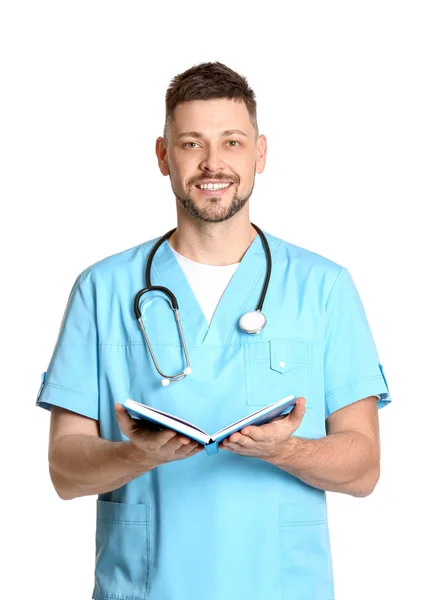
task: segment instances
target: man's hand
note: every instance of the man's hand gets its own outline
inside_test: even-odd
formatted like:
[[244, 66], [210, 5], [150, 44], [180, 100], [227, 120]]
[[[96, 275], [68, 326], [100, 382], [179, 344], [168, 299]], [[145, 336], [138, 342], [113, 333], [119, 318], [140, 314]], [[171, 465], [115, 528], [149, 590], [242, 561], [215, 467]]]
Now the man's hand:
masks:
[[306, 410], [305, 408], [306, 400], [303, 396], [296, 399], [296, 404], [290, 413], [279, 417], [268, 423], [258, 426], [248, 426], [232, 434], [219, 444], [219, 448], [229, 450], [241, 455], [259, 458], [265, 460], [269, 460], [279, 456], [287, 445], [292, 434], [297, 430], [301, 423]]
[[203, 446], [195, 441], [172, 430], [165, 428], [160, 431], [154, 431], [143, 422], [132, 419], [125, 409], [120, 404], [116, 404], [115, 408], [117, 421], [122, 432], [143, 455], [143, 459], [157, 466], [172, 461], [183, 459], [194, 455], [203, 450]]

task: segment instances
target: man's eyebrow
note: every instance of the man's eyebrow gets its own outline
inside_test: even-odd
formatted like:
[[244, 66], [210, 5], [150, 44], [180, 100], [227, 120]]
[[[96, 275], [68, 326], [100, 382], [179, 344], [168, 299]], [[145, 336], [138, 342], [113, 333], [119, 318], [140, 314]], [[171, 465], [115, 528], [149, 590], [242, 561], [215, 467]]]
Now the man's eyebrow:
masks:
[[[183, 137], [191, 137], [202, 138], [204, 137], [202, 133], [195, 131], [192, 131], [188, 132], [184, 132], [180, 134], [176, 137], [176, 141]], [[242, 131], [238, 129], [229, 129], [231, 130], [226, 130], [221, 133], [221, 137], [225, 137], [237, 134], [247, 137], [247, 134]]]

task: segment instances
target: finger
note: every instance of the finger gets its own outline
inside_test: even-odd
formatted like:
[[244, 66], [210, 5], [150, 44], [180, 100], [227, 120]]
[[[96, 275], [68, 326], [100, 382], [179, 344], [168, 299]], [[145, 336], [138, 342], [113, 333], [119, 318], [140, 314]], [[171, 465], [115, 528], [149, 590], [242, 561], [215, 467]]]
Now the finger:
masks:
[[306, 403], [306, 398], [304, 397], [298, 397], [296, 400], [296, 406], [301, 406], [305, 407]]
[[155, 442], [161, 446], [165, 444], [177, 434], [176, 432], [170, 429], [166, 428], [160, 431], [154, 431], [151, 427], [147, 427], [148, 422], [145, 420], [133, 419], [126, 410], [119, 402], [114, 407], [116, 414], [116, 419], [123, 434], [131, 439], [144, 434], [149, 441]]
[[219, 449], [224, 450], [233, 450], [233, 448], [235, 445], [236, 444], [232, 444], [226, 440], [223, 440], [223, 441], [219, 443]]
[[198, 444], [194, 445], [190, 443], [188, 444], [184, 444], [179, 447], [180, 448], [175, 449], [175, 454], [186, 456], [190, 455], [191, 452], [196, 450], [197, 449], [197, 445]]
[[129, 431], [140, 422], [139, 420], [132, 418], [128, 412], [121, 404], [117, 403], [114, 408], [116, 415], [116, 419], [119, 424], [122, 431], [127, 430]]
[[303, 396], [296, 399], [296, 403], [292, 411], [288, 415], [287, 419], [282, 423], [288, 427], [292, 427], [295, 425], [299, 425], [306, 411], [306, 400]]
[[237, 444], [242, 447], [249, 448], [256, 444], [254, 440], [253, 440], [249, 437], [245, 435], [243, 435], [238, 432], [238, 433], [233, 434], [228, 438], [228, 442], [232, 444]]
[[223, 449], [229, 450], [234, 452], [237, 453], [242, 453], [245, 447], [237, 443], [232, 443], [226, 440], [225, 439], [224, 444], [220, 442], [219, 446]]
[[229, 442], [232, 443], [239, 443], [239, 442], [243, 436], [244, 437], [240, 432], [235, 432], [225, 439]]
[[115, 407], [116, 419], [123, 434], [128, 436], [131, 430], [134, 425], [134, 420], [122, 406], [121, 404], [116, 404]]
[[166, 445], [169, 449], [175, 452], [182, 451], [182, 453], [190, 451], [191, 448], [195, 448], [198, 443], [185, 436], [184, 436], [178, 434], [168, 441]]
[[239, 432], [243, 435], [257, 442], [258, 441], [262, 441], [265, 439], [265, 435], [263, 430], [260, 427], [256, 426], [249, 426], [243, 429]]
[[173, 430], [166, 428], [165, 428], [157, 433], [156, 434], [156, 438], [158, 442], [161, 446], [165, 445], [168, 443], [177, 436], [177, 432]]
[[205, 447], [200, 444], [198, 444], [197, 447], [192, 448], [187, 454], [186, 456], [191, 456], [195, 454], [196, 454], [204, 449], [204, 448]]
[[133, 420], [124, 407], [119, 403], [115, 404], [114, 409], [116, 414], [116, 418], [119, 420], [123, 420], [123, 422], [128, 422], [129, 420]]

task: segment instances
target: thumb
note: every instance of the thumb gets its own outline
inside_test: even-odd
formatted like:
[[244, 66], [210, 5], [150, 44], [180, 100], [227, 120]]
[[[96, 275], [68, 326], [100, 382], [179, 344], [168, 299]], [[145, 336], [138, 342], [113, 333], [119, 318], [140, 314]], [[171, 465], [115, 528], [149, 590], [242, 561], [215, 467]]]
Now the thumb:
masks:
[[115, 403], [114, 409], [116, 413], [116, 419], [120, 420], [124, 419], [127, 414], [128, 414], [124, 407], [119, 403], [117, 403], [116, 405]]
[[116, 415], [116, 420], [121, 431], [125, 436], [130, 437], [131, 432], [133, 427], [135, 423], [134, 419], [130, 416], [125, 408], [118, 402], [114, 407]]
[[303, 397], [299, 397], [296, 399], [296, 403], [292, 411], [288, 415], [286, 420], [286, 425], [292, 427], [295, 425], [299, 426], [306, 411], [306, 399]]

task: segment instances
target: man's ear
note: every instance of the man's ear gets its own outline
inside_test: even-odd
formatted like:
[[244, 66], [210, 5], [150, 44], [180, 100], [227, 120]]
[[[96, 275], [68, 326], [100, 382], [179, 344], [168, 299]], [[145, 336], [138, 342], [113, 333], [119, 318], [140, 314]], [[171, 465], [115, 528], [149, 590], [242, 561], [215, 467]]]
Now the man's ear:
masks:
[[160, 171], [164, 176], [169, 175], [169, 169], [166, 144], [164, 138], [160, 136], [156, 141], [155, 150], [158, 160], [158, 164]]

